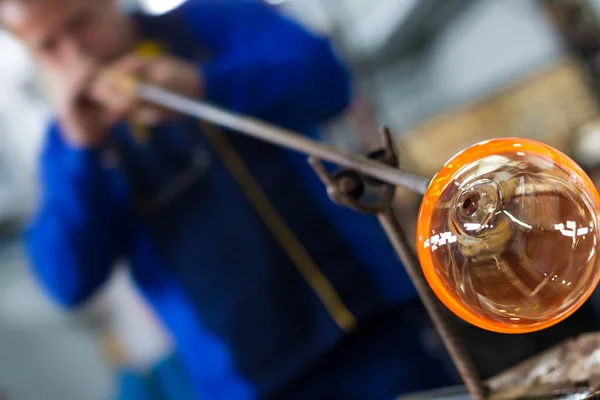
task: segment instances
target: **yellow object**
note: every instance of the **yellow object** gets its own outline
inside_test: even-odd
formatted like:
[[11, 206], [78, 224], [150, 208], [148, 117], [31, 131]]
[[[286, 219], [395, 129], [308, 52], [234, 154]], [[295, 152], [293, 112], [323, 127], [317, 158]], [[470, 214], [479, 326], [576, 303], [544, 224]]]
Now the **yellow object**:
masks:
[[[156, 42], [150, 41], [141, 41], [136, 47], [135, 53], [141, 57], [150, 59], [158, 57], [164, 52], [163, 47]], [[132, 119], [129, 124], [134, 138], [140, 143], [147, 143], [149, 140], [151, 135], [150, 130], [148, 127], [141, 123]], [[119, 77], [118, 84], [128, 93], [134, 92], [137, 84], [135, 77]]]
[[[349, 332], [355, 329], [357, 322], [355, 317], [345, 304], [329, 280], [319, 268], [295, 235], [264, 193], [241, 157], [223, 133], [215, 126], [206, 122], [200, 124], [202, 130], [210, 141], [212, 146], [236, 181], [264, 224], [268, 228], [279, 243], [299, 272], [321, 301], [329, 314], [342, 331]], [[139, 44], [135, 53], [143, 57], [154, 58], [163, 53], [163, 49], [158, 43], [145, 41]], [[146, 140], [149, 135], [148, 129], [142, 125], [132, 122], [132, 133], [141, 140]], [[130, 79], [122, 81], [127, 91], [135, 87], [135, 79]]]
[[159, 56], [165, 52], [162, 46], [156, 42], [152, 41], [141, 41], [136, 47], [135, 53], [141, 57], [150, 58], [155, 58]]
[[254, 178], [244, 161], [223, 133], [212, 124], [202, 123], [201, 127], [217, 153], [231, 174], [236, 180], [248, 200], [254, 208], [260, 218], [311, 288], [320, 299], [328, 313], [342, 331], [349, 332], [355, 329], [357, 322], [351, 311], [347, 308], [331, 283], [319, 268], [293, 232], [288, 226]]

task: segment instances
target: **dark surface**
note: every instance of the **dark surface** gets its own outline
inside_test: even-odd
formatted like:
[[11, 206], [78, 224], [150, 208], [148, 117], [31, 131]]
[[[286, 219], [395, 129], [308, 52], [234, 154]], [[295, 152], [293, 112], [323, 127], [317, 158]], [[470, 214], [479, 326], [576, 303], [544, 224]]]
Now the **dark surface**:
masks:
[[520, 362], [534, 356], [551, 347], [569, 338], [578, 336], [583, 333], [600, 330], [598, 315], [590, 302], [584, 305], [568, 319], [550, 328], [530, 334], [514, 335], [499, 334], [485, 331], [454, 318], [456, 325], [457, 332], [464, 341], [466, 349], [471, 355], [476, 366], [483, 379], [487, 379], [508, 369]]
[[[443, 355], [427, 343], [422, 334], [428, 322], [424, 311], [418, 302], [409, 302], [404, 305], [388, 312], [367, 324], [346, 339], [335, 351], [295, 382], [269, 398], [275, 400], [313, 399], [317, 400], [348, 399], [390, 399], [398, 394], [424, 391], [428, 389], [456, 384], [457, 380], [447, 368]], [[411, 361], [410, 368], [407, 368], [407, 360]], [[317, 397], [313, 393], [320, 393]]]
[[452, 387], [434, 390], [400, 397], [398, 400], [472, 400], [464, 386], [455, 386], [457, 387]]

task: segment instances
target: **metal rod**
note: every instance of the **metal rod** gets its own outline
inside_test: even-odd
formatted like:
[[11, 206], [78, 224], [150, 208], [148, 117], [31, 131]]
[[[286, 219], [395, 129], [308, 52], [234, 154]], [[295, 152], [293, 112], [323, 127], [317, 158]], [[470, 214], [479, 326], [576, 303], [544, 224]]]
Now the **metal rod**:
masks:
[[420, 270], [418, 260], [414, 252], [410, 247], [408, 240], [391, 207], [385, 211], [379, 212], [378, 217], [379, 221], [400, 258], [422, 302], [430, 317], [463, 381], [473, 400], [484, 400], [488, 398], [488, 390], [479, 375], [470, 357], [464, 348], [461, 341], [452, 328], [444, 314], [442, 306], [435, 296]]
[[397, 185], [418, 193], [424, 194], [429, 185], [429, 179], [408, 173], [363, 156], [346, 153], [328, 145], [311, 139], [290, 130], [275, 126], [259, 120], [231, 112], [209, 104], [182, 96], [156, 86], [139, 82], [136, 86], [136, 95], [141, 99], [183, 114], [195, 117], [279, 146], [306, 154], [315, 156], [320, 159], [334, 163], [342, 167], [349, 168], [368, 176], [390, 184]]

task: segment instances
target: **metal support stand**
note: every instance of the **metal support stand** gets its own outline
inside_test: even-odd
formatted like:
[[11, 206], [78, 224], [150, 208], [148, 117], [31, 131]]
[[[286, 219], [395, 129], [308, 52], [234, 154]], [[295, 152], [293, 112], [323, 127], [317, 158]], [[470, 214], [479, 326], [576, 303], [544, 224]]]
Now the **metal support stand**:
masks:
[[[422, 276], [417, 258], [410, 248], [409, 243], [392, 210], [392, 201], [397, 185], [424, 194], [429, 184], [429, 179], [407, 173], [398, 169], [398, 159], [388, 127], [382, 128], [383, 148], [373, 152], [367, 157], [346, 153], [288, 130], [280, 128], [259, 120], [227, 111], [203, 102], [181, 96], [165, 89], [129, 78], [124, 77], [123, 86], [139, 98], [182, 114], [195, 117], [270, 143], [310, 155], [309, 161], [327, 188], [329, 194], [333, 201], [364, 213], [376, 214], [409, 274], [418, 293], [459, 372], [474, 400], [482, 400], [486, 398], [487, 390], [476, 372], [472, 362], [463, 349], [457, 336], [453, 334], [440, 309], [441, 305]], [[380, 188], [381, 192], [376, 202], [370, 203], [362, 200], [368, 185]], [[326, 171], [320, 160], [332, 162], [344, 168], [332, 176]]]
[[[401, 260], [420, 298], [454, 363], [471, 396], [475, 400], [487, 400], [489, 391], [479, 376], [471, 359], [465, 350], [458, 336], [454, 333], [443, 312], [442, 305], [429, 287], [421, 271], [417, 257], [411, 248], [409, 242], [392, 209], [392, 202], [395, 191], [395, 186], [368, 178], [352, 170], [341, 170], [335, 174], [331, 175], [327, 172], [320, 160], [314, 157], [310, 157], [309, 162], [326, 186], [329, 195], [335, 203], [346, 206], [363, 213], [376, 214], [380, 223]], [[387, 127], [383, 127], [381, 131], [383, 142], [383, 148], [370, 153], [370, 157], [393, 167], [398, 167], [398, 158], [394, 148], [390, 132]], [[362, 201], [368, 184], [382, 189], [377, 201], [373, 202]]]
[[[162, 88], [127, 78], [124, 86], [139, 98], [153, 104], [161, 106], [176, 112], [203, 120], [269, 143], [309, 155], [309, 161], [326, 186], [331, 199], [335, 202], [361, 212], [376, 215], [408, 273], [436, 329], [440, 335], [472, 398], [476, 400], [535, 399], [543, 398], [564, 399], [573, 397], [556, 397], [571, 393], [574, 385], [567, 385], [567, 388], [521, 387], [517, 379], [508, 388], [500, 387], [491, 380], [485, 385], [478, 375], [472, 361], [446, 318], [443, 307], [427, 283], [420, 269], [418, 259], [412, 250], [409, 242], [392, 209], [392, 203], [396, 184], [420, 194], [425, 193], [429, 185], [429, 179], [407, 173], [398, 168], [398, 161], [389, 130], [382, 128], [384, 146], [367, 157], [346, 153], [320, 142], [312, 140], [295, 132], [275, 126], [259, 120], [227, 111], [203, 102], [181, 96]], [[331, 176], [325, 169], [320, 160], [331, 162], [345, 168]], [[372, 187], [380, 189], [376, 202], [366, 202], [366, 190]], [[600, 385], [587, 385], [589, 394], [596, 390]], [[591, 395], [588, 399], [600, 399], [600, 392]], [[515, 376], [523, 376], [522, 369], [517, 368]]]

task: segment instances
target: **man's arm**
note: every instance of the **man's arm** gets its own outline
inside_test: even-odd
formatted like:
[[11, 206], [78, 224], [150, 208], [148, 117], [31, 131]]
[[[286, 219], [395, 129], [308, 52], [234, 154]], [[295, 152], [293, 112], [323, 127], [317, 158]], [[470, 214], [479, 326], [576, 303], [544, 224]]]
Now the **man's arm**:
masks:
[[70, 148], [64, 143], [58, 128], [53, 124], [48, 135], [48, 141], [41, 159], [41, 177], [43, 188], [40, 208], [26, 234], [27, 247], [34, 273], [41, 282], [43, 287], [60, 303], [65, 306], [76, 306], [90, 296], [106, 279], [116, 258], [121, 254], [126, 244], [126, 221], [124, 193], [120, 197], [109, 183], [108, 176], [98, 162], [98, 150], [87, 150]]
[[207, 100], [235, 111], [256, 116], [287, 126], [301, 127], [318, 123], [343, 111], [349, 103], [350, 93], [349, 75], [326, 39], [313, 35], [294, 22], [280, 15], [264, 4], [254, 0], [224, 0], [220, 1], [188, 0], [179, 10], [181, 18], [185, 20], [196, 38], [215, 57], [201, 68], [205, 83], [205, 96]]

